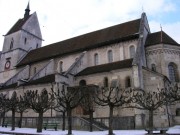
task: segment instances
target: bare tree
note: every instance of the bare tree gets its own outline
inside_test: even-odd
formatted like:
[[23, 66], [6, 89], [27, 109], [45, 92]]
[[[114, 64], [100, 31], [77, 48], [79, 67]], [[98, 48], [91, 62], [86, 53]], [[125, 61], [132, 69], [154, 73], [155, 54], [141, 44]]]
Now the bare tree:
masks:
[[107, 88], [107, 87], [105, 88], [101, 88], [97, 94], [96, 93], [96, 97], [95, 101], [98, 105], [103, 106], [108, 106], [109, 108], [109, 133], [107, 134], [112, 135], [113, 135], [113, 126], [112, 128], [113, 120], [113, 112], [114, 108], [122, 106], [131, 102], [131, 94], [130, 96], [131, 90], [129, 89], [121, 89], [117, 87], [113, 87]]
[[147, 110], [149, 111], [149, 128], [152, 132], [154, 127], [153, 124], [153, 115], [154, 111], [158, 109], [158, 108], [163, 106], [165, 102], [166, 98], [165, 97], [162, 93], [160, 89], [158, 92], [147, 92], [143, 90], [136, 90], [135, 92], [134, 90], [133, 97], [133, 102], [136, 104], [133, 106], [132, 107], [138, 108], [136, 109]]
[[0, 96], [0, 111], [2, 119], [2, 126], [4, 126], [5, 120], [5, 113], [9, 111], [8, 107], [7, 109], [7, 105], [6, 101], [7, 103], [7, 98], [5, 94], [1, 93]]
[[97, 86], [81, 86], [84, 97], [81, 101], [80, 104], [83, 109], [89, 114], [90, 126], [89, 126], [90, 128], [89, 129], [91, 133], [93, 130], [93, 113], [95, 109], [94, 110], [95, 105], [94, 101], [95, 91], [97, 90]]
[[28, 111], [25, 111], [30, 107], [24, 96], [21, 96], [20, 94], [19, 101], [17, 108], [17, 112], [20, 113], [20, 118], [18, 124], [19, 128], [23, 127], [22, 126], [22, 121], [23, 113]]
[[62, 90], [57, 89], [59, 90], [57, 92], [53, 92], [55, 95], [56, 100], [58, 105], [62, 107], [64, 111], [65, 110], [66, 110], [68, 119], [68, 135], [71, 135], [72, 133], [72, 110], [79, 105], [79, 104], [82, 99], [81, 93], [80, 90], [76, 89], [72, 88], [74, 87], [69, 87], [65, 88], [63, 85]]
[[17, 111], [17, 107], [19, 102], [19, 97], [18, 99], [17, 94], [15, 90], [12, 94], [11, 98], [7, 98], [6, 102], [7, 106], [5, 107], [9, 108], [7, 109], [12, 111], [12, 118], [11, 123], [12, 121], [12, 126], [11, 130], [15, 130], [15, 112]]
[[26, 92], [25, 94], [24, 92], [25, 99], [28, 103], [31, 109], [32, 109], [37, 113], [39, 114], [38, 119], [37, 128], [37, 132], [42, 132], [43, 116], [44, 112], [45, 112], [50, 109], [51, 109], [51, 108], [54, 103], [54, 98], [53, 94], [49, 94], [45, 88], [44, 88], [39, 95], [38, 90], [34, 91], [30, 91], [32, 90]]

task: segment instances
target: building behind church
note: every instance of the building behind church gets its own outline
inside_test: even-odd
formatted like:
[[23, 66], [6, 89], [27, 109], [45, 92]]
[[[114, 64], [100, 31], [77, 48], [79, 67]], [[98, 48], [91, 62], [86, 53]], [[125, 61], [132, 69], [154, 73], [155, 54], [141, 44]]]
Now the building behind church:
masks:
[[[42, 47], [41, 46], [43, 40], [36, 12], [30, 15], [30, 9], [28, 4], [23, 18], [18, 20], [7, 33], [4, 37], [4, 41], [1, 54], [0, 67], [0, 84], [1, 82], [0, 92], [6, 93], [9, 97], [16, 90], [19, 96], [28, 90], [41, 90], [44, 88], [50, 90], [53, 85], [54, 90], [58, 88], [61, 89], [64, 85], [71, 87], [85, 85], [93, 85], [110, 87], [112, 86], [124, 88], [139, 88], [148, 91], [153, 91], [164, 87], [168, 83], [180, 83], [180, 44], [163, 31], [162, 30], [151, 34], [146, 14], [142, 13], [141, 17], [135, 20], [131, 20], [120, 24], [99, 30], [75, 37]], [[155, 126], [168, 126], [169, 122], [168, 115], [170, 115], [170, 122], [173, 124], [180, 124], [180, 105], [177, 104], [171, 107], [165, 107], [158, 109], [155, 115]], [[144, 124], [143, 122], [144, 116], [148, 114], [146, 111], [124, 108], [126, 109], [116, 109], [114, 113], [114, 117], [121, 118], [125, 118], [125, 121], [132, 118], [132, 123], [130, 124], [130, 128], [142, 128]], [[108, 117], [108, 108], [104, 107], [97, 107], [94, 113], [94, 118], [104, 118]], [[74, 110], [74, 115], [81, 117], [86, 117], [82, 109], [79, 107]], [[58, 112], [53, 111], [48, 111], [45, 115], [45, 117], [56, 117], [60, 115]], [[31, 111], [27, 112], [27, 116], [37, 117], [37, 115]], [[8, 113], [7, 117], [11, 115]]]

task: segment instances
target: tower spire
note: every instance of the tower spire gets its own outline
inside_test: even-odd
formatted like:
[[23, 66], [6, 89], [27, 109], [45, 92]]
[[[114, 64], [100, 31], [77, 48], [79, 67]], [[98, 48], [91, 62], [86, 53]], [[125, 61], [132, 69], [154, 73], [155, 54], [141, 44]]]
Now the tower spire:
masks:
[[28, 18], [29, 16], [30, 10], [29, 1], [28, 4], [25, 10], [24, 19]]
[[163, 39], [162, 38], [162, 27], [160, 23], [161, 35], [161, 44]]

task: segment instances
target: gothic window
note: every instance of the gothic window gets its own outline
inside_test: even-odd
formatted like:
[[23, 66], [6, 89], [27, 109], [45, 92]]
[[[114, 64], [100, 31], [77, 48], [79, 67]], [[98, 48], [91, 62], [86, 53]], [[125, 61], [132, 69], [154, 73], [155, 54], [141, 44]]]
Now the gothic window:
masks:
[[169, 79], [173, 82], [178, 82], [178, 75], [177, 68], [176, 64], [172, 63], [171, 62], [168, 66], [169, 75]]
[[108, 60], [109, 64], [111, 62], [113, 62], [113, 54], [112, 50], [109, 50], [108, 53]]
[[79, 83], [79, 86], [85, 86], [86, 85], [86, 81], [85, 80], [81, 80]]
[[97, 52], [94, 56], [94, 65], [98, 65], [99, 61], [98, 55]]
[[135, 55], [135, 48], [132, 44], [132, 47], [131, 45], [129, 49], [130, 57], [131, 58], [133, 58]]
[[130, 77], [126, 77], [125, 82], [125, 88], [131, 87], [131, 81]]
[[104, 87], [108, 87], [108, 78], [106, 77], [105, 76], [104, 80], [103, 84], [104, 82]]
[[60, 61], [59, 66], [59, 72], [62, 73], [63, 71], [63, 63], [64, 62]]
[[10, 51], [13, 47], [14, 41], [12, 37], [12, 39], [10, 45]]
[[156, 65], [155, 64], [151, 64], [151, 67], [152, 71], [156, 71]]

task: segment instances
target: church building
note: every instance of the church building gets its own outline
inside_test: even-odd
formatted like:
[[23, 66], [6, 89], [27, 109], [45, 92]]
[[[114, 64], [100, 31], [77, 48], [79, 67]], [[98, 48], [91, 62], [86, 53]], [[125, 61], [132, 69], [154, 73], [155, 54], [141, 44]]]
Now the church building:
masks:
[[[10, 97], [15, 90], [19, 95], [28, 90], [41, 90], [45, 88], [50, 91], [52, 87], [56, 89], [61, 89], [63, 85], [70, 87], [86, 85], [91, 85], [111, 87], [112, 86], [124, 88], [139, 88], [148, 91], [158, 90], [156, 88], [164, 88], [169, 83], [180, 83], [180, 44], [162, 30], [154, 33], [151, 33], [146, 14], [142, 13], [140, 17], [135, 20], [133, 20], [88, 33], [42, 47], [41, 45], [43, 40], [38, 19], [36, 12], [30, 14], [30, 9], [28, 4], [23, 18], [18, 20], [5, 35], [2, 51], [0, 54], [0, 92], [6, 93]], [[127, 108], [121, 109], [117, 108], [114, 113], [114, 117], [121, 118], [128, 118], [124, 120], [132, 120], [129, 125], [129, 129], [141, 128], [146, 123], [143, 123], [144, 115], [148, 114], [148, 112], [140, 110]], [[155, 125], [167, 126], [169, 122], [168, 114], [171, 116], [171, 122], [180, 124], [180, 105], [176, 105], [172, 107], [165, 107], [158, 110], [154, 117]], [[94, 113], [94, 118], [103, 118], [108, 117], [108, 108], [104, 107], [97, 107]], [[58, 112], [52, 111], [45, 112], [45, 117], [55, 117], [59, 115]], [[76, 115], [85, 117], [85, 115], [81, 109], [82, 108], [76, 108], [73, 113]], [[27, 112], [27, 116], [37, 117], [37, 115], [31, 111]], [[145, 119], [149, 119], [147, 115]]]

